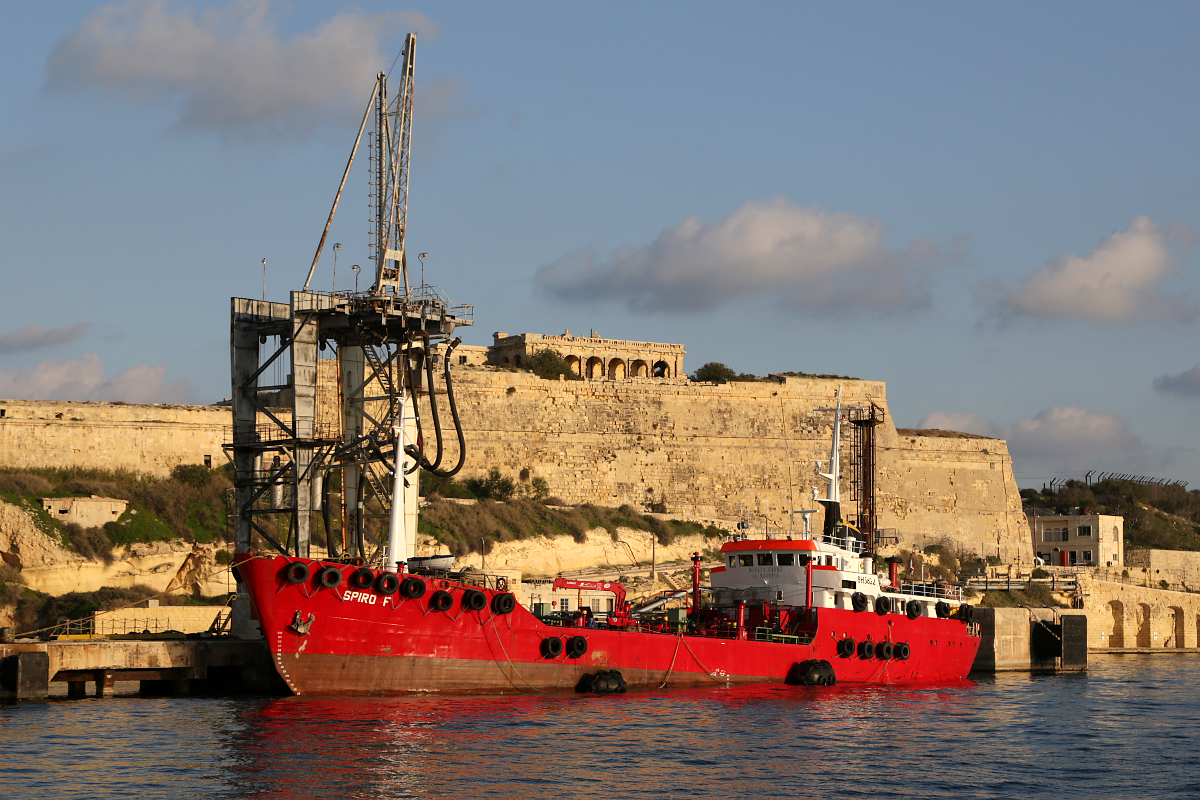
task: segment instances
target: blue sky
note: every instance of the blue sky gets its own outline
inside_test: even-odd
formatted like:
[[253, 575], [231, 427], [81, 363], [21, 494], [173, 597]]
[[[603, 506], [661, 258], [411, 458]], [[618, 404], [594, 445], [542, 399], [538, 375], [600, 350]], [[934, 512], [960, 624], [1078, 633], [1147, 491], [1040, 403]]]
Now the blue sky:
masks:
[[[0, 397], [209, 402], [228, 396], [228, 297], [260, 295], [263, 257], [268, 258], [267, 295], [281, 301], [302, 285], [376, 72], [389, 67], [410, 28], [419, 28], [409, 244], [450, 299], [477, 306], [468, 343], [487, 344], [493, 331], [576, 332], [686, 344], [689, 370], [713, 360], [752, 374], [791, 370], [885, 380], [896, 425], [952, 428], [1007, 437], [1021, 485], [1109, 470], [1187, 481], [1200, 488], [1200, 382], [1196, 232], [1200, 230], [1200, 93], [1197, 4], [760, 3], [432, 4], [401, 10], [387, 4], [134, 2], [5, 5], [0, 56], [0, 256], [5, 284], [0, 325]], [[360, 159], [335, 222], [339, 289], [352, 287], [351, 264], [367, 262], [366, 171]], [[313, 285], [332, 286], [332, 253], [326, 250]]]

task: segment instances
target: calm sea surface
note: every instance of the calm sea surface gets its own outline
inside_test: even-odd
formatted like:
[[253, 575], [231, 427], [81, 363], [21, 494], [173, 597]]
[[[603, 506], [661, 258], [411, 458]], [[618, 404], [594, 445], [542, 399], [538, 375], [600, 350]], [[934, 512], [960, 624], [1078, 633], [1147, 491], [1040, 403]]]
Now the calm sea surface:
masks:
[[961, 798], [1200, 798], [1200, 656], [1152, 656], [1094, 656], [1088, 675], [1041, 677], [1013, 673], [963, 685], [900, 689], [766, 686], [591, 697], [569, 695], [432, 699], [349, 700], [324, 698], [144, 699], [134, 696], [0, 706], [0, 796], [15, 798], [163, 798], [196, 797], [347, 798], [387, 797], [506, 798], [668, 798], [729, 797], [832, 798], [946, 797]]

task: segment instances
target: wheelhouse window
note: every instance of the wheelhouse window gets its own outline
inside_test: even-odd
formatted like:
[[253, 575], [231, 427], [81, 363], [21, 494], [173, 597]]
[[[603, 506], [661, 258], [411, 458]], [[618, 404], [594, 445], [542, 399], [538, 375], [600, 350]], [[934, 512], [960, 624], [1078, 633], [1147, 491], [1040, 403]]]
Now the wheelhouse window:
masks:
[[795, 566], [795, 555], [792, 553], [781, 553], [776, 555], [778, 566]]
[[738, 556], [740, 566], [748, 567], [753, 566], [753, 554], [742, 554]]
[[737, 557], [731, 554], [728, 558], [728, 568], [735, 568], [737, 565]]
[[760, 553], [757, 557], [758, 566], [773, 566], [773, 558], [771, 553]]

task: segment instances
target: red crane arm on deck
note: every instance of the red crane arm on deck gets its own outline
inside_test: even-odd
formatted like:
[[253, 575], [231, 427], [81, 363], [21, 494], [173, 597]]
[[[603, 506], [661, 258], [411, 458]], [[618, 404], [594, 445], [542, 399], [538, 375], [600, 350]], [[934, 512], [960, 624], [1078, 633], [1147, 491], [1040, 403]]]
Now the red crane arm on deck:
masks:
[[620, 582], [608, 582], [579, 580], [559, 577], [555, 580], [552, 589], [556, 590], [561, 588], [606, 591], [612, 592], [616, 597], [616, 608], [622, 608], [625, 601], [626, 593], [625, 587]]

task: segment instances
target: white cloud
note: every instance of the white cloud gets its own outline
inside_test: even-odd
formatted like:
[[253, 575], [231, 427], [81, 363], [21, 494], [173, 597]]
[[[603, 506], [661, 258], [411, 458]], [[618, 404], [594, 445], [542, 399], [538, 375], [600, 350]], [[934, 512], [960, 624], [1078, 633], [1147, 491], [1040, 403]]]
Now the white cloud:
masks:
[[391, 12], [369, 15], [357, 10], [340, 12], [311, 31], [282, 38], [271, 20], [271, 0], [247, 0], [197, 14], [190, 8], [156, 0], [129, 0], [102, 6], [59, 42], [47, 59], [47, 89], [54, 91], [97, 91], [118, 94], [143, 103], [179, 102], [181, 126], [202, 129], [300, 133], [322, 122], [347, 119], [363, 112], [376, 72], [388, 69], [394, 55], [381, 53], [381, 40], [402, 27], [416, 27], [427, 37], [436, 33], [436, 25], [417, 12]]
[[707, 224], [694, 217], [663, 231], [656, 240], [639, 248], [625, 246], [601, 261], [594, 250], [575, 251], [537, 270], [537, 288], [565, 300], [580, 302], [624, 300], [637, 311], [706, 311], [729, 301], [753, 295], [768, 300], [786, 310], [821, 315], [861, 310], [894, 311], [928, 306], [927, 273], [948, 256], [929, 239], [916, 240], [900, 251], [884, 244], [882, 221], [864, 219], [848, 213], [828, 213], [796, 206], [779, 197], [769, 202], [748, 202], [728, 218]]
[[1159, 392], [1170, 393], [1185, 397], [1195, 397], [1200, 396], [1200, 363], [1191, 369], [1176, 375], [1163, 375], [1153, 380], [1153, 388]]
[[79, 323], [57, 328], [47, 328], [36, 323], [31, 323], [18, 330], [0, 337], [0, 354], [29, 352], [47, 347], [72, 341], [83, 335], [89, 327], [89, 323]]
[[1063, 476], [1080, 475], [1089, 470], [1118, 470], [1126, 472], [1139, 472], [1163, 468], [1172, 462], [1170, 453], [1155, 453], [1130, 429], [1128, 423], [1118, 416], [1075, 406], [1054, 406], [1043, 410], [1033, 417], [1023, 417], [1009, 423], [997, 424], [975, 413], [959, 411], [951, 412], [936, 411], [924, 416], [917, 427], [965, 432], [1006, 440], [1018, 479], [1025, 475]]
[[136, 365], [110, 378], [104, 377], [104, 367], [97, 355], [88, 354], [79, 359], [63, 361], [48, 360], [28, 369], [0, 372], [0, 398], [33, 400], [118, 401], [133, 403], [192, 403], [193, 391], [186, 379], [168, 382], [164, 380], [165, 368], [161, 365]]
[[1050, 261], [1028, 276], [1019, 288], [993, 281], [979, 293], [977, 300], [999, 318], [1076, 319], [1102, 323], [1116, 323], [1142, 319], [1193, 321], [1197, 315], [1197, 305], [1189, 299], [1169, 291], [1165, 284], [1176, 275], [1176, 260], [1171, 250], [1170, 244], [1192, 244], [1196, 236], [1186, 224], [1178, 223], [1167, 233], [1147, 216], [1138, 216], [1127, 230], [1116, 232], [1086, 256], [1062, 255]]

